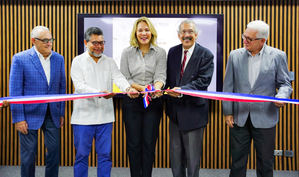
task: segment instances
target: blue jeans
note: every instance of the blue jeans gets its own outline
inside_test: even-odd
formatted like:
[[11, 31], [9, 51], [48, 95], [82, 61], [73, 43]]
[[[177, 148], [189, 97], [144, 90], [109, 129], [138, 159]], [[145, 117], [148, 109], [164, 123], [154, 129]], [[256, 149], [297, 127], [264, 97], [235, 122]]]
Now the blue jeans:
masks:
[[74, 167], [74, 177], [88, 177], [88, 157], [90, 153], [92, 145], [93, 138], [95, 138], [95, 146], [97, 154], [98, 165], [97, 170], [97, 177], [110, 177], [111, 169], [112, 165], [111, 156], [111, 143], [112, 123], [106, 123], [108, 124], [94, 125], [73, 125], [74, 143], [76, 151], [76, 155]]
[[[54, 123], [49, 114], [47, 114], [45, 118], [44, 122], [41, 128], [44, 133], [45, 145], [47, 149], [46, 158], [46, 164], [45, 177], [58, 177], [58, 173], [60, 158], [60, 128], [57, 128]], [[35, 159], [37, 151], [38, 134], [38, 130], [28, 130], [28, 134], [19, 133], [20, 140], [21, 154], [21, 177], [35, 177]]]

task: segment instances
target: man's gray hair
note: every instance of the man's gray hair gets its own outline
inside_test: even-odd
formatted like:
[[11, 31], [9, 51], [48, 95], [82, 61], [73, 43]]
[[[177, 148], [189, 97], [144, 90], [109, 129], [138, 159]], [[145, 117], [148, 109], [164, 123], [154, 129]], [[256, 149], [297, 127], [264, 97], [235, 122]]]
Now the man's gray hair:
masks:
[[185, 20], [183, 20], [178, 27], [178, 31], [176, 32], [180, 33], [181, 31], [181, 26], [184, 24], [193, 24], [194, 28], [195, 31], [194, 31], [197, 35], [198, 31], [197, 26], [193, 20], [187, 19]]
[[250, 29], [256, 30], [257, 32], [256, 38], [263, 38], [267, 40], [267, 39], [269, 35], [269, 25], [263, 21], [259, 20], [254, 20], [256, 21], [253, 21], [247, 24], [247, 28]]
[[31, 32], [31, 38], [38, 38], [39, 37], [41, 32], [45, 31], [49, 31], [50, 33], [50, 31], [47, 27], [43, 26], [37, 26], [33, 28]]

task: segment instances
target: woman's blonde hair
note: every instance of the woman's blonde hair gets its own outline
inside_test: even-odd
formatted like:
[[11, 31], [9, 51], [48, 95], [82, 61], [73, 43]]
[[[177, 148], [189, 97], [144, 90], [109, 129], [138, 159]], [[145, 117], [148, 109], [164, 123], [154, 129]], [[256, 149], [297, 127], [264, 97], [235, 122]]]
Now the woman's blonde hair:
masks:
[[155, 46], [157, 45], [156, 42], [157, 37], [157, 33], [154, 27], [150, 21], [147, 17], [143, 16], [136, 20], [133, 26], [133, 29], [131, 33], [130, 40], [130, 45], [134, 47], [139, 47], [138, 40], [136, 36], [137, 26], [139, 23], [140, 22], [145, 22], [148, 26], [151, 33], [151, 38], [150, 43]]

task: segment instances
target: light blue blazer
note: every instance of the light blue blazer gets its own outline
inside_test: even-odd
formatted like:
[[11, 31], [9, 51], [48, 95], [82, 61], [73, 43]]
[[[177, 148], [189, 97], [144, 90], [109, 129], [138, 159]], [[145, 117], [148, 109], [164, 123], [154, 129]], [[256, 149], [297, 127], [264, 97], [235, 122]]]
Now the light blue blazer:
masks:
[[[283, 98], [288, 98], [292, 92], [292, 88], [290, 82], [286, 54], [282, 51], [264, 44], [264, 49], [263, 51], [259, 74], [253, 86], [250, 85], [248, 77], [248, 59], [249, 55], [246, 49], [244, 48], [231, 51], [227, 65], [223, 87], [223, 92], [227, 92], [251, 94], [260, 95]], [[244, 126], [250, 113], [251, 122], [255, 128], [269, 128], [273, 127], [277, 124], [279, 116], [279, 108], [275, 106], [272, 102], [251, 103], [239, 102], [234, 102], [222, 101], [224, 115], [233, 115], [235, 124], [241, 127]]]
[[[31, 49], [18, 53], [13, 56], [10, 74], [9, 88], [10, 96], [40, 95], [57, 94], [65, 94], [66, 90], [65, 70], [64, 59], [61, 55], [53, 51], [50, 60], [50, 82], [48, 86], [48, 84], [45, 73], [42, 66], [37, 54], [33, 47]], [[19, 122], [25, 120], [28, 124], [28, 128], [35, 130], [39, 129], [42, 125], [46, 114], [48, 102], [43, 104], [12, 104], [11, 108], [13, 123]], [[60, 127], [60, 117], [65, 115], [65, 102], [55, 102], [53, 103], [49, 103], [50, 110], [52, 118], [57, 128]]]

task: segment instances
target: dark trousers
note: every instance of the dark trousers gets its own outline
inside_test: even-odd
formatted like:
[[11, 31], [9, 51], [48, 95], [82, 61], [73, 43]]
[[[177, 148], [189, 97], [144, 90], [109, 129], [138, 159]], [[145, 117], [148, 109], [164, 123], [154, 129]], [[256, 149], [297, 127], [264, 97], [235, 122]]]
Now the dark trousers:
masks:
[[[60, 129], [56, 127], [50, 115], [49, 111], [48, 111], [43, 124], [41, 128], [44, 134], [45, 145], [47, 149], [46, 158], [46, 164], [45, 177], [58, 177], [58, 173], [60, 158]], [[38, 134], [38, 130], [28, 130], [28, 134], [19, 133], [20, 138], [21, 158], [21, 177], [35, 177], [35, 161], [37, 150]]]
[[127, 151], [129, 156], [130, 168], [131, 177], [151, 177], [153, 164], [155, 155], [155, 149], [158, 132], [159, 125], [163, 110], [162, 103], [161, 99], [153, 99], [150, 103], [150, 105], [146, 108], [143, 107], [143, 103], [141, 97], [135, 99], [131, 99], [127, 97], [124, 100], [123, 108], [123, 112], [126, 131], [127, 141]]
[[230, 146], [232, 158], [232, 162], [230, 174], [230, 177], [246, 177], [246, 171], [249, 151], [250, 151], [251, 140], [253, 139], [254, 144], [256, 151], [256, 169], [257, 177], [273, 177], [274, 145], [275, 147], [275, 131], [276, 131], [275, 127], [271, 128], [254, 128], [252, 124], [249, 116], [246, 123], [244, 127], [239, 127], [236, 125], [230, 129]]
[[188, 131], [180, 131], [178, 125], [172, 121], [169, 121], [170, 144], [170, 159], [172, 172], [174, 177], [186, 177], [186, 167], [187, 169], [187, 177], [199, 177], [200, 162], [202, 151], [202, 144], [204, 128], [205, 127]]

